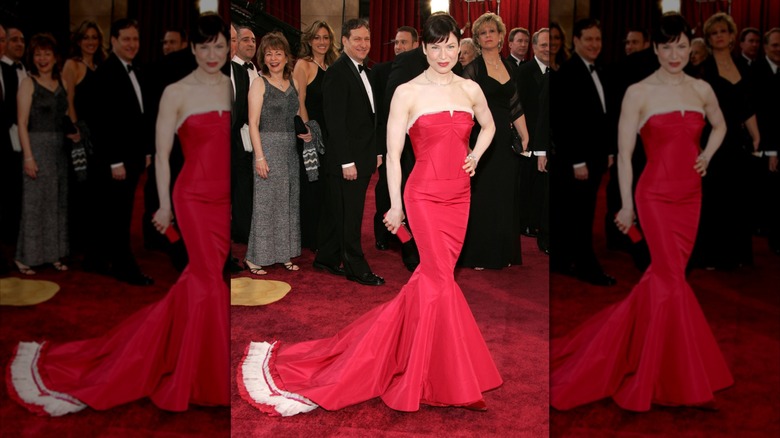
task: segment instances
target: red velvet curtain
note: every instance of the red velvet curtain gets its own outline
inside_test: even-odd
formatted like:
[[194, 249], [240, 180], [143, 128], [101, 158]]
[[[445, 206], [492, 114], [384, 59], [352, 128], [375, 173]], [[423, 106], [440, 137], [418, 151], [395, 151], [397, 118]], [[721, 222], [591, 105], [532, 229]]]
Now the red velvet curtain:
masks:
[[[650, 32], [655, 28], [662, 14], [660, 0], [634, 0], [627, 2], [623, 0], [603, 0], [591, 3], [590, 16], [596, 18], [600, 21], [602, 32], [602, 45], [601, 58], [606, 64], [625, 57], [625, 48], [624, 41], [629, 27], [636, 27], [644, 29]], [[570, 35], [567, 44], [573, 46]]]
[[301, 4], [300, 0], [265, 0], [265, 12], [297, 29], [301, 29]]
[[[748, 27], [757, 27], [762, 34], [771, 28], [780, 26], [780, 1], [776, 0], [731, 0], [731, 15], [737, 26], [738, 30]], [[696, 0], [681, 0], [681, 13], [691, 26], [697, 29], [696, 36], [702, 36], [703, 23], [712, 15], [717, 12], [729, 12], [729, 2], [725, 0], [720, 0], [703, 3]]]
[[[420, 0], [407, 0], [403, 1], [393, 0], [370, 0], [370, 6], [369, 23], [371, 31], [371, 49], [368, 57], [375, 62], [391, 61], [394, 57], [394, 47], [391, 42], [395, 37], [398, 28], [402, 26], [412, 26], [420, 32], [421, 28], [420, 17]], [[340, 35], [340, 30], [336, 30], [337, 35]]]
[[[450, 13], [461, 26], [465, 26], [463, 37], [472, 37], [471, 30], [471, 24], [480, 16], [486, 12], [498, 13], [507, 28], [507, 34], [513, 27], [523, 27], [529, 30], [532, 34], [537, 30], [543, 27], [548, 27], [549, 19], [549, 0], [489, 0], [470, 2], [463, 0], [450, 0]], [[508, 56], [508, 44], [504, 44], [502, 51], [504, 56]]]

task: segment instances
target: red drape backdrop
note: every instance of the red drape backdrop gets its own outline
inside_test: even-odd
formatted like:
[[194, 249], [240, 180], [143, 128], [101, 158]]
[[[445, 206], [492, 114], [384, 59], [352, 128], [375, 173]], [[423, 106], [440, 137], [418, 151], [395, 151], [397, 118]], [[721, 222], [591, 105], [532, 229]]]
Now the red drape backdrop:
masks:
[[[548, 27], [549, 21], [549, 0], [495, 0], [489, 0], [474, 2], [467, 2], [463, 0], [450, 0], [450, 13], [461, 26], [468, 25], [464, 32], [464, 37], [472, 37], [471, 30], [471, 25], [478, 17], [486, 12], [498, 13], [507, 28], [507, 35], [513, 27], [523, 27], [529, 30], [531, 34], [543, 27]], [[508, 45], [505, 41], [502, 51], [503, 56], [508, 56]], [[532, 53], [532, 48], [529, 48], [529, 57]]]
[[[739, 30], [748, 27], [757, 27], [762, 34], [771, 28], [780, 26], [780, 1], [776, 0], [731, 0], [731, 14]], [[692, 26], [697, 29], [696, 36], [702, 36], [703, 23], [713, 14], [717, 12], [729, 12], [729, 2], [724, 0], [701, 3], [696, 0], [681, 0], [681, 13]]]
[[[420, 0], [408, 0], [404, 1], [392, 0], [371, 0], [370, 4], [369, 25], [371, 29], [371, 50], [368, 57], [375, 62], [391, 61], [394, 57], [394, 48], [390, 41], [394, 39], [398, 28], [402, 26], [410, 26], [416, 29], [421, 30], [420, 15]], [[340, 29], [335, 32], [340, 36]]]
[[300, 0], [265, 0], [265, 12], [288, 24], [297, 29], [301, 29], [301, 4]]

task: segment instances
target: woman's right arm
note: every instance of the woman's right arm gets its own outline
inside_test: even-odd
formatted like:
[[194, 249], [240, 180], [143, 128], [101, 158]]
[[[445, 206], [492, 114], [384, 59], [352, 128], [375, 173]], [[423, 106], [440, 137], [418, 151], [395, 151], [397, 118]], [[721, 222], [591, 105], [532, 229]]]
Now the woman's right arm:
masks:
[[704, 108], [708, 121], [712, 127], [706, 146], [698, 158], [694, 167], [701, 176], [705, 176], [708, 165], [717, 150], [720, 146], [725, 136], [727, 128], [725, 120], [720, 108], [715, 94], [709, 83], [699, 80], [696, 84], [701, 96], [703, 94]]
[[388, 117], [386, 142], [387, 146], [386, 161], [387, 182], [391, 204], [390, 210], [386, 213], [385, 224], [392, 233], [396, 232], [404, 218], [401, 190], [402, 175], [400, 161], [405, 142], [406, 128], [408, 121], [410, 103], [414, 96], [408, 85], [401, 85], [396, 90], [393, 96]]
[[65, 63], [62, 73], [62, 78], [66, 89], [68, 104], [68, 114], [72, 122], [77, 123], [78, 119], [75, 109], [74, 100], [75, 102], [75, 86], [77, 82], [78, 71], [76, 62], [72, 59], [68, 59]]
[[31, 147], [28, 126], [34, 88], [31, 77], [27, 77], [21, 82], [17, 96], [17, 123], [20, 142], [23, 154], [23, 168], [26, 175], [34, 179], [37, 177], [38, 167], [32, 152]]
[[297, 83], [297, 89], [299, 101], [299, 114], [304, 122], [308, 122], [309, 118], [307, 110], [305, 106], [307, 84], [309, 83], [306, 65], [309, 62], [304, 59], [299, 59], [296, 63], [293, 73], [293, 78], [296, 85]]
[[621, 112], [618, 127], [618, 154], [617, 165], [620, 194], [622, 205], [615, 219], [616, 226], [625, 234], [634, 223], [635, 216], [632, 191], [633, 177], [632, 157], [635, 147], [637, 131], [639, 127], [641, 103], [645, 92], [641, 84], [635, 84], [627, 89], [621, 108]]
[[159, 208], [152, 218], [153, 223], [159, 232], [164, 233], [173, 220], [170, 193], [170, 182], [171, 176], [169, 158], [173, 145], [181, 98], [181, 92], [174, 84], [166, 88], [160, 101], [156, 130], [155, 174], [159, 201]]
[[255, 168], [259, 176], [267, 180], [269, 169], [260, 139], [259, 126], [265, 88], [264, 82], [262, 78], [258, 78], [252, 82], [248, 95], [248, 120], [249, 132], [255, 159]]

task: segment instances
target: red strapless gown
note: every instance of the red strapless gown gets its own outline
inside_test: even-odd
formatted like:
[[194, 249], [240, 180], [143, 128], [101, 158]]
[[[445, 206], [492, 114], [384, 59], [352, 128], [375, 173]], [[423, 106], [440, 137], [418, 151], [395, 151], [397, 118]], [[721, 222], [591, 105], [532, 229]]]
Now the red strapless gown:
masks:
[[685, 278], [685, 270], [696, 236], [701, 204], [701, 178], [693, 168], [698, 153], [699, 139], [705, 121], [701, 113], [676, 111], [652, 116], [640, 130], [647, 156], [647, 165], [638, 183], [635, 196], [637, 210], [651, 255], [652, 263], [627, 298], [601, 311], [565, 337], [553, 340], [551, 348], [551, 406], [564, 410], [611, 396], [620, 407], [632, 411], [648, 411], [653, 403], [666, 406], [700, 405], [714, 400], [714, 391], [733, 385], [733, 379], [692, 290]]
[[88, 406], [100, 411], [148, 396], [161, 409], [184, 412], [190, 403], [201, 405], [228, 405], [230, 401], [229, 376], [229, 293], [222, 272], [229, 248], [230, 160], [230, 112], [214, 112], [189, 116], [178, 131], [186, 161], [176, 183], [173, 194], [178, 223], [188, 251], [189, 264], [165, 298], [138, 311], [102, 337], [63, 344], [19, 343], [7, 372], [9, 392], [13, 398], [35, 413], [56, 416], [80, 410]]
[[331, 411], [380, 396], [390, 408], [401, 411], [418, 411], [420, 404], [443, 406], [465, 406], [482, 400], [482, 392], [498, 387], [502, 381], [462, 292], [454, 280], [454, 268], [463, 243], [468, 219], [470, 196], [470, 178], [461, 168], [464, 162], [473, 121], [468, 112], [441, 112], [420, 116], [409, 131], [416, 158], [415, 167], [406, 185], [404, 198], [408, 216], [415, 225], [414, 234], [420, 254], [421, 263], [408, 282], [394, 299], [370, 311], [332, 337], [281, 347], [263, 342], [250, 344], [238, 370], [239, 391], [247, 401], [270, 415], [292, 415], [314, 409], [318, 405]]

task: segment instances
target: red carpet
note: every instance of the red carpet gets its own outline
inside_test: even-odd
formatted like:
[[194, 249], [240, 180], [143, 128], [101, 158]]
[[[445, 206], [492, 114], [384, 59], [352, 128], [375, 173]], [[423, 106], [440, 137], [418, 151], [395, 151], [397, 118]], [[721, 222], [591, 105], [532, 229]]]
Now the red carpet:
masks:
[[[735, 380], [735, 385], [716, 394], [717, 413], [690, 408], [671, 408], [655, 406], [649, 413], [635, 413], [622, 410], [609, 399], [561, 412], [551, 409], [550, 437], [643, 436], [664, 436], [749, 437], [780, 436], [780, 292], [780, 258], [770, 252], [765, 238], [754, 238], [755, 265], [730, 272], [693, 270], [688, 278]], [[568, 332], [599, 310], [625, 297], [641, 276], [626, 253], [606, 250], [603, 234], [603, 212], [596, 225], [596, 251], [606, 272], [617, 278], [618, 285], [608, 288], [593, 286], [559, 274], [551, 275], [551, 337], [558, 337]], [[604, 212], [604, 196], [596, 211]]]
[[[13, 348], [18, 341], [37, 341], [46, 340], [58, 342], [90, 338], [98, 336], [143, 306], [161, 298], [178, 277], [178, 273], [172, 267], [167, 256], [161, 253], [144, 250], [140, 233], [141, 195], [139, 190], [134, 213], [134, 252], [144, 272], [155, 279], [154, 287], [131, 286], [108, 277], [83, 272], [78, 263], [71, 263], [70, 271], [59, 273], [52, 268], [36, 269], [38, 274], [30, 278], [57, 282], [62, 288], [51, 300], [35, 306], [23, 307], [0, 306], [0, 362], [4, 373]], [[229, 407], [215, 408], [193, 407], [185, 413], [173, 413], [160, 410], [147, 399], [125, 405], [103, 412], [87, 409], [78, 413], [58, 418], [37, 417], [9, 399], [4, 381], [0, 390], [0, 429], [2, 436], [125, 437], [228, 437], [230, 428]]]
[[[456, 280], [462, 289], [504, 381], [503, 386], [485, 394], [488, 412], [475, 412], [462, 409], [423, 407], [417, 413], [404, 413], [390, 410], [378, 398], [331, 413], [322, 409], [290, 418], [268, 417], [240, 398], [235, 383], [235, 369], [249, 341], [276, 340], [291, 343], [330, 336], [370, 309], [392, 298], [411, 275], [403, 266], [398, 247], [384, 252], [375, 250], [370, 220], [374, 213], [373, 182], [369, 189], [363, 226], [363, 247], [372, 269], [386, 280], [386, 285], [378, 287], [364, 286], [312, 269], [313, 253], [307, 250], [293, 261], [302, 267], [300, 272], [286, 272], [281, 265], [272, 266], [264, 278], [290, 282], [293, 290], [282, 300], [267, 306], [251, 307], [233, 307], [231, 314], [233, 387], [231, 435], [238, 437], [305, 436], [488, 436], [539, 437], [548, 435], [548, 318], [548, 258], [538, 251], [534, 240], [523, 239], [523, 264], [498, 271], [488, 270], [479, 272], [468, 269], [456, 270]], [[234, 253], [240, 257], [245, 251], [245, 246], [236, 245]]]

